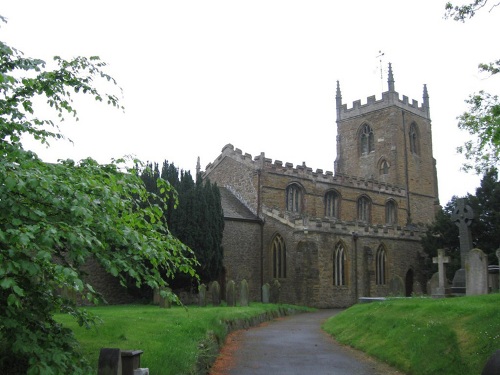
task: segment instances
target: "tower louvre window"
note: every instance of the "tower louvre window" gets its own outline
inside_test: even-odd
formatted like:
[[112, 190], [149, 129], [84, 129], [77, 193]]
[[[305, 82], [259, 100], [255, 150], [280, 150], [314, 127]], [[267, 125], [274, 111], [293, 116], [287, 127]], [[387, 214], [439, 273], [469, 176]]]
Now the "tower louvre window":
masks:
[[380, 163], [380, 167], [379, 171], [380, 175], [385, 175], [389, 174], [389, 169], [390, 167], [388, 162], [385, 159]]
[[410, 152], [417, 155], [420, 155], [420, 152], [419, 137], [417, 125], [413, 122], [410, 127], [409, 134], [409, 136]]
[[360, 151], [361, 156], [362, 155], [366, 155], [373, 151], [374, 151], [374, 134], [372, 128], [367, 124], [363, 124], [361, 130], [359, 137]]

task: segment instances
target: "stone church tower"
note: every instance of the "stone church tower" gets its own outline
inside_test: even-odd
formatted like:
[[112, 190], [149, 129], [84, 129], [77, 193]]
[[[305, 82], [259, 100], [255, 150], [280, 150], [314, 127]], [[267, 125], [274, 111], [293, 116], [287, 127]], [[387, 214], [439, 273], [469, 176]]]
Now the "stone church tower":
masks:
[[209, 179], [220, 187], [225, 220], [223, 243], [224, 253], [225, 281], [233, 280], [237, 283], [244, 279], [249, 283], [251, 300], [260, 301], [263, 284], [280, 283], [280, 302], [322, 307], [346, 307], [358, 302], [359, 298], [420, 293], [425, 289], [427, 278], [421, 269], [426, 257], [420, 245], [420, 232], [435, 218], [435, 210], [439, 203], [435, 162], [433, 157], [429, 97], [425, 85], [422, 106], [396, 92], [392, 68], [389, 64], [388, 89], [378, 101], [372, 95], [364, 105], [358, 99], [350, 109], [342, 102], [340, 86], [337, 82], [336, 104], [337, 118], [337, 153], [334, 172], [318, 169], [314, 171], [305, 164], [297, 165], [267, 158], [263, 152], [255, 157], [227, 144], [217, 159], [207, 166], [201, 178]]
[[432, 149], [432, 136], [428, 94], [426, 84], [423, 89], [423, 101], [420, 107], [415, 99], [410, 104], [406, 95], [399, 99], [399, 94], [395, 90], [395, 84], [391, 64], [389, 64], [388, 79], [388, 91], [384, 92], [380, 101], [373, 96], [367, 98], [367, 103], [362, 105], [360, 100], [355, 101], [350, 109], [342, 101], [340, 86], [337, 81], [336, 103], [337, 117], [337, 157], [335, 161], [335, 175], [354, 175], [369, 180], [376, 180], [404, 188], [406, 192], [404, 199], [399, 201], [399, 210], [404, 216], [406, 225], [427, 223], [434, 218], [428, 214], [434, 211], [439, 204], [436, 165]]

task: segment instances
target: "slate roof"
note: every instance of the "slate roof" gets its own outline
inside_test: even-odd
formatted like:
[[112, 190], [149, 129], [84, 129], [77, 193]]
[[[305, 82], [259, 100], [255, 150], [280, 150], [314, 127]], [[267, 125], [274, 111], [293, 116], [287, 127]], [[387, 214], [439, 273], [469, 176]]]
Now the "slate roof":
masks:
[[260, 221], [259, 217], [254, 214], [233, 194], [226, 188], [219, 187], [221, 198], [221, 203], [224, 214], [224, 219], [232, 219], [250, 221]]

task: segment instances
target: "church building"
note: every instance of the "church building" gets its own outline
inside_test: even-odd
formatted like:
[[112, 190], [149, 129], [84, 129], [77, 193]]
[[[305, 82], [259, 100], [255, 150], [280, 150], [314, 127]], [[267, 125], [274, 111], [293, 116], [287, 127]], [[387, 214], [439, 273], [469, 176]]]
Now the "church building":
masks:
[[339, 82], [336, 89], [336, 116], [337, 130], [334, 172], [311, 169], [304, 164], [296, 166], [267, 158], [264, 153], [254, 157], [228, 144], [223, 148], [219, 157], [207, 166], [201, 176], [220, 186], [225, 220], [223, 240], [225, 279], [237, 282], [247, 279], [251, 300], [260, 302], [262, 285], [278, 280], [281, 287], [280, 302], [326, 308], [350, 306], [358, 302], [359, 298], [421, 293], [427, 280], [421, 270], [425, 259], [420, 242], [420, 235], [433, 220], [439, 204], [436, 163], [433, 157], [431, 123], [427, 88], [424, 84], [421, 105], [396, 91], [392, 69], [389, 63], [388, 88], [379, 101], [371, 95], [363, 105], [359, 99], [349, 108], [343, 103]]

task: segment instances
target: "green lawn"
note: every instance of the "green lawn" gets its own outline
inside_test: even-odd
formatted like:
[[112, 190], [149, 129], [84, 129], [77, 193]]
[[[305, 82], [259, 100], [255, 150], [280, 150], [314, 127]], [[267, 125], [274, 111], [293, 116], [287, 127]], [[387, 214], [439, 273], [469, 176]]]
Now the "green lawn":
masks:
[[294, 306], [252, 303], [250, 307], [191, 307], [185, 308], [176, 306], [169, 309], [161, 309], [157, 306], [147, 305], [106, 306], [86, 308], [90, 312], [100, 317], [103, 322], [90, 330], [78, 326], [74, 320], [69, 315], [57, 315], [57, 320], [73, 330], [83, 349], [84, 355], [94, 368], [96, 374], [100, 348], [119, 348], [123, 350], [136, 349], [145, 351], [141, 357], [141, 367], [149, 367], [151, 375], [194, 374], [199, 358], [209, 357], [214, 348], [207, 344], [207, 337], [211, 336], [222, 343], [227, 333], [224, 322], [234, 320], [248, 320], [253, 317], [269, 312], [275, 312], [279, 309], [299, 310], [303, 311], [312, 309]]
[[366, 304], [357, 304], [325, 322], [322, 328], [340, 342], [362, 350], [372, 356], [388, 363], [408, 374], [448, 374], [467, 375], [480, 374], [490, 355], [500, 348], [500, 293], [482, 296], [439, 299], [424, 298], [394, 299]]

